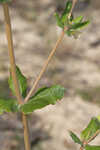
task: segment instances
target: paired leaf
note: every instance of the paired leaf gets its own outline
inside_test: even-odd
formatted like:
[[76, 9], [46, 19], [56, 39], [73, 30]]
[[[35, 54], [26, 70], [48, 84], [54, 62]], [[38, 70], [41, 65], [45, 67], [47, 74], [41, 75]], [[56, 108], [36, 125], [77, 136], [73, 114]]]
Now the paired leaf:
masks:
[[71, 131], [70, 130], [70, 135], [74, 142], [80, 144], [82, 147], [83, 145], [81, 141], [77, 136], [76, 134], [75, 134]]
[[[27, 93], [26, 94], [27, 90], [27, 80], [25, 76], [23, 75], [17, 65], [16, 67], [16, 73], [19, 85], [20, 91], [23, 97], [25, 97]], [[11, 89], [13, 94], [15, 95], [15, 88], [13, 82], [13, 81], [11, 73], [10, 72], [10, 76], [8, 81], [10, 89]]]
[[72, 7], [72, 1], [69, 1], [66, 3], [66, 7], [63, 12], [60, 18], [59, 15], [57, 13], [55, 14], [57, 22], [57, 25], [63, 29], [63, 31], [66, 27], [67, 29], [68, 30], [64, 32], [69, 36], [72, 36], [76, 38], [78, 38], [79, 33], [81, 33], [78, 31], [90, 23], [87, 19], [87, 21], [83, 21], [83, 16], [80, 16], [74, 19], [73, 15], [70, 16], [70, 14]]
[[18, 110], [18, 105], [16, 100], [9, 99], [3, 100], [5, 99], [0, 99], [0, 114], [2, 114], [4, 112], [17, 112]]
[[100, 146], [96, 146], [92, 145], [94, 146], [88, 145], [86, 145], [85, 148], [85, 150], [100, 150]]
[[34, 110], [40, 109], [50, 104], [55, 104], [57, 100], [59, 100], [63, 98], [65, 89], [62, 87], [58, 85], [54, 85], [54, 86], [42, 88], [38, 90], [34, 96], [30, 98], [30, 99], [27, 103], [20, 106], [21, 111], [25, 113], [26, 114], [32, 113]]
[[94, 136], [92, 135], [96, 135], [95, 134], [99, 129], [100, 131], [100, 124], [99, 120], [95, 117], [93, 117], [87, 127], [88, 128], [86, 128], [82, 131], [81, 136], [82, 140], [88, 141], [86, 140], [88, 140], [92, 137]]
[[15, 100], [10, 99], [6, 100], [0, 99], [0, 114], [2, 114], [4, 112], [16, 112], [21, 111], [25, 113], [26, 114], [28, 114], [34, 111], [34, 110], [42, 108], [50, 104], [55, 104], [57, 100], [60, 100], [64, 95], [64, 91], [66, 90], [62, 87], [58, 85], [54, 85], [56, 86], [48, 87], [40, 88], [30, 99], [27, 103], [22, 105], [18, 105], [17, 101]]

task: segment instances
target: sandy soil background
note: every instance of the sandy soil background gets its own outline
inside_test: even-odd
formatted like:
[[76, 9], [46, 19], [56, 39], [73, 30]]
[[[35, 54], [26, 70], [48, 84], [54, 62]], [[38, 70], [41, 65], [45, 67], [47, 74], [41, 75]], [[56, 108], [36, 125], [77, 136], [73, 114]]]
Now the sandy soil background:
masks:
[[[79, 135], [82, 130], [88, 123], [92, 116], [96, 116], [100, 114], [100, 107], [99, 109], [100, 101], [100, 35], [100, 0], [84, 0], [80, 0], [77, 5], [75, 9], [75, 14], [76, 16], [81, 14], [90, 19], [91, 23], [88, 27], [84, 30], [79, 39], [76, 40], [65, 35], [63, 42], [61, 43], [46, 72], [40, 82], [38, 87], [42, 87], [44, 85], [59, 84], [63, 85], [66, 89], [65, 97], [58, 103], [54, 106], [49, 106], [32, 114], [29, 119], [32, 149], [37, 150], [44, 150], [48, 149], [57, 150], [76, 150], [80, 148], [73, 143], [69, 135], [68, 130], [71, 130]], [[19, 1], [15, 0], [10, 6], [10, 12], [12, 21], [14, 48], [16, 56], [16, 60], [18, 67], [19, 65], [23, 72], [27, 77], [30, 88], [40, 71], [50, 51], [54, 45], [57, 40], [61, 31], [57, 28], [56, 23], [54, 16], [54, 12], [57, 10], [59, 13], [63, 10], [66, 0], [35, 0], [25, 1], [23, 0]], [[5, 114], [0, 117], [0, 150], [24, 150], [23, 143], [23, 130], [21, 122], [21, 117], [19, 113], [17, 116], [14, 114]], [[8, 88], [8, 84], [7, 82], [9, 73], [8, 71], [9, 65], [9, 61], [7, 49], [7, 43], [5, 33], [4, 18], [3, 13], [2, 6], [0, 6], [0, 71], [0, 97], [4, 97], [6, 98], [11, 97], [11, 93]], [[97, 140], [94, 141], [95, 144], [100, 144], [100, 136], [98, 136]]]

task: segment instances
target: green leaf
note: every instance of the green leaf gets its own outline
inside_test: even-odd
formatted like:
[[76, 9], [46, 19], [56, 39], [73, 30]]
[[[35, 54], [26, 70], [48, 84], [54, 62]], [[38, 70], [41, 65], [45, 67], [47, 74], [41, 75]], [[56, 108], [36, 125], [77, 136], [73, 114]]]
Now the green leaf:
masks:
[[84, 27], [88, 25], [90, 22], [88, 21], [84, 21], [84, 22], [73, 24], [72, 23], [71, 29], [75, 30], [79, 30]]
[[55, 13], [57, 24], [59, 27], [64, 28], [64, 25], [63, 25], [59, 16], [57, 13]]
[[70, 1], [69, 0], [66, 4], [66, 9], [65, 7], [63, 14], [62, 12], [61, 21], [64, 25], [65, 23], [68, 19], [68, 16], [71, 10], [72, 6], [72, 2]]
[[71, 130], [70, 133], [69, 131], [70, 135], [74, 142], [80, 144], [82, 147], [83, 145], [81, 141], [77, 136], [78, 135], [74, 134]]
[[70, 22], [72, 22], [74, 18], [73, 14], [71, 14], [70, 18]]
[[79, 31], [71, 30], [67, 30], [65, 33], [69, 36], [71, 36], [75, 38], [76, 39], [80, 36], [81, 32]]
[[0, 0], [0, 3], [7, 2], [11, 2], [13, 0]]
[[18, 110], [18, 105], [16, 100], [9, 99], [3, 100], [5, 99], [0, 99], [0, 114], [2, 114], [4, 112], [17, 112]]
[[100, 115], [98, 115], [97, 118], [100, 123]]
[[68, 30], [64, 32], [69, 36], [73, 35], [72, 34], [72, 31]]
[[71, 10], [72, 6], [72, 2], [69, 0], [66, 4], [66, 6], [64, 12], [66, 12], [66, 14], [69, 14]]
[[82, 131], [81, 136], [82, 140], [88, 141], [86, 140], [88, 140], [92, 137], [93, 137], [94, 134], [99, 130], [100, 130], [100, 124], [99, 120], [95, 117], [93, 117], [86, 128]]
[[30, 99], [34, 99], [32, 98], [38, 95], [45, 90], [49, 88], [50, 87], [41, 87], [43, 88], [39, 88], [38, 91], [34, 94], [35, 95], [30, 98]]
[[81, 23], [83, 19], [83, 16], [79, 16], [72, 21], [74, 24]]
[[85, 150], [100, 150], [100, 146], [91, 145], [93, 146], [89, 145], [86, 145], [85, 148]]
[[[16, 73], [19, 85], [20, 91], [23, 97], [25, 97], [27, 93], [26, 94], [27, 90], [27, 80], [25, 76], [23, 75], [17, 65], [16, 67]], [[15, 90], [13, 82], [11, 73], [10, 72], [10, 76], [8, 81], [10, 89], [11, 89], [13, 94], [15, 95]]]
[[40, 109], [50, 104], [55, 104], [57, 100], [59, 100], [63, 98], [65, 89], [62, 87], [58, 85], [54, 85], [54, 86], [42, 88], [38, 90], [34, 96], [30, 98], [30, 100], [25, 104], [21, 105], [20, 109], [22, 109], [20, 110], [26, 114], [32, 113], [34, 110]]

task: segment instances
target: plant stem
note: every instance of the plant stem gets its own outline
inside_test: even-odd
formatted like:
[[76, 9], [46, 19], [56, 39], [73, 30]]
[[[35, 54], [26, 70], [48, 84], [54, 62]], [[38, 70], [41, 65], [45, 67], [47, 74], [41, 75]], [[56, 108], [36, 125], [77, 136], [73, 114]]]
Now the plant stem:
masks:
[[18, 82], [16, 75], [16, 68], [15, 59], [13, 47], [12, 33], [11, 29], [11, 25], [9, 13], [9, 9], [7, 3], [3, 3], [3, 7], [5, 19], [6, 30], [6, 34], [8, 42], [8, 48], [10, 63], [11, 68], [12, 80], [13, 78], [14, 86], [15, 90], [17, 99], [20, 105], [21, 103], [22, 105], [22, 98], [20, 94]]
[[[100, 130], [97, 130], [95, 134], [91, 137], [90, 138], [88, 141], [83, 141], [83, 146], [87, 145], [89, 143], [99, 134], [100, 134]], [[80, 150], [83, 150], [85, 148], [81, 147], [80, 146]]]
[[[12, 36], [11, 23], [10, 18], [8, 5], [7, 3], [3, 3], [3, 7], [5, 19], [6, 29], [6, 34], [8, 42], [8, 48], [10, 61], [11, 69], [12, 77], [15, 89], [17, 99], [19, 104], [22, 104], [23, 102], [20, 92], [17, 78], [16, 73], [16, 66], [14, 53], [13, 42]], [[30, 150], [31, 149], [29, 139], [29, 132], [27, 119], [26, 114], [25, 116], [22, 112], [22, 116], [24, 131], [24, 136], [25, 148], [26, 150]]]
[[[44, 73], [48, 65], [56, 50], [60, 44], [63, 39], [65, 30], [67, 30], [66, 26], [65, 28], [62, 32], [60, 36], [55, 45], [55, 46], [51, 51], [51, 52], [43, 66], [40, 72], [33, 85], [31, 89], [25, 99], [24, 102], [27, 102], [32, 95], [35, 89], [39, 82], [39, 81]], [[70, 17], [74, 7], [75, 7], [75, 5], [77, 1], [78, 0], [73, 0], [71, 12], [70, 10], [69, 18]]]
[[72, 12], [77, 2], [77, 0], [73, 0], [72, 8], [70, 12], [71, 15], [72, 13]]
[[45, 71], [49, 63], [57, 48], [61, 42], [64, 36], [64, 32], [63, 30], [60, 36], [55, 45], [55, 46], [51, 51], [51, 52], [43, 66], [38, 76], [35, 81], [35, 82], [32, 87], [30, 91], [26, 97], [25, 100], [25, 102], [27, 102], [31, 96], [35, 89], [38, 83]]
[[83, 147], [80, 147], [80, 150], [83, 150]]
[[97, 130], [95, 134], [87, 141], [87, 144], [91, 142], [99, 133], [100, 135], [100, 130]]
[[24, 133], [24, 138], [25, 148], [26, 150], [30, 150], [31, 149], [29, 137], [29, 131], [28, 124], [27, 117], [24, 113], [22, 116], [23, 123]]

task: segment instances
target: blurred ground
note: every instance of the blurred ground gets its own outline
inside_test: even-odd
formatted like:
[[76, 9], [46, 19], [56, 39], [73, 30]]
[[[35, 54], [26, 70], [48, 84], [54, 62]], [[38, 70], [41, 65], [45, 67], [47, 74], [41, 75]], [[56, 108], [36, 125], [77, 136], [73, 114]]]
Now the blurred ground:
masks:
[[[100, 94], [100, 21], [99, 17], [100, 13], [100, 0], [80, 0], [75, 10], [76, 16], [81, 14], [90, 19], [91, 23], [83, 32], [79, 39], [76, 40], [72, 38], [65, 36], [63, 41], [57, 50], [56, 54], [53, 58], [45, 74], [41, 80], [39, 86], [55, 84], [60, 84], [67, 88], [65, 97], [62, 101], [58, 103], [54, 106], [47, 107], [40, 111], [36, 111], [29, 119], [31, 130], [31, 140], [32, 148], [38, 150], [44, 150], [48, 149], [57, 150], [73, 150], [78, 149], [69, 137], [68, 130], [71, 130], [79, 134], [82, 129], [86, 126], [90, 118], [99, 114], [100, 112], [99, 106], [100, 104], [99, 100]], [[29, 84], [31, 85], [37, 76], [41, 68], [51, 49], [54, 45], [60, 33], [60, 31], [56, 26], [54, 15], [53, 15], [56, 10], [60, 13], [64, 7], [66, 0], [46, 0], [26, 1], [22, 0], [20, 1], [14, 0], [13, 4], [10, 7], [10, 15], [11, 13], [13, 31], [14, 45], [16, 57], [16, 61], [28, 79]], [[21, 119], [20, 115], [17, 116], [13, 114], [5, 114], [0, 117], [0, 146], [0, 150], [23, 150], [23, 131], [21, 123]], [[7, 89], [8, 85], [7, 83], [9, 63], [8, 64], [7, 43], [5, 33], [3, 13], [2, 7], [0, 5], [0, 57], [0, 97], [10, 97], [11, 95], [10, 91]], [[94, 142], [100, 144], [100, 137]]]

